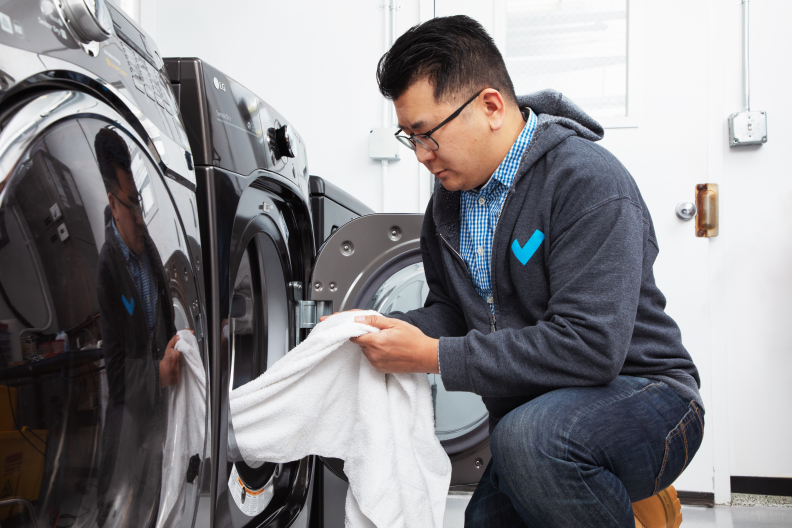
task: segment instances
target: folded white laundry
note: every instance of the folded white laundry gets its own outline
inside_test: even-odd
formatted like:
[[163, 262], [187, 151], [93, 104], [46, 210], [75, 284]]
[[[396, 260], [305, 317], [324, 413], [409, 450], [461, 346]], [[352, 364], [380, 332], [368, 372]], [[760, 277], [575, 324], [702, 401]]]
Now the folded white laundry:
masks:
[[354, 312], [335, 315], [316, 326], [307, 339], [255, 380], [231, 392], [230, 405], [234, 432], [241, 455], [246, 460], [285, 462], [297, 460], [311, 454], [343, 459], [350, 486], [346, 498], [346, 527], [351, 528], [374, 527], [381, 528], [414, 527], [441, 528], [451, 472], [450, 461], [435, 435], [430, 387], [426, 374], [381, 374], [374, 369], [361, 351], [349, 338], [378, 330], [354, 321], [355, 315], [369, 315], [377, 312]]
[[163, 479], [161, 487], [157, 528], [168, 526], [178, 526], [189, 494], [184, 489], [187, 484], [188, 468], [192, 459], [194, 465], [203, 459], [205, 441], [204, 432], [206, 425], [206, 378], [196, 338], [189, 330], [178, 331], [179, 339], [174, 347], [182, 354], [179, 384], [169, 387], [168, 402], [168, 421], [165, 445], [163, 449]]

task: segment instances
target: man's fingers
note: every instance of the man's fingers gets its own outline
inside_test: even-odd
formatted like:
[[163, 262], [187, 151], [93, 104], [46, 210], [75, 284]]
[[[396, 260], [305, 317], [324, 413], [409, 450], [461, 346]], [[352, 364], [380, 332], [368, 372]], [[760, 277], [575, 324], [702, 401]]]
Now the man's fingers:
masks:
[[393, 319], [388, 318], [380, 315], [371, 315], [367, 316], [355, 316], [355, 322], [366, 324], [366, 325], [381, 329], [391, 328], [394, 326]]
[[174, 348], [176, 343], [180, 339], [178, 335], [174, 335], [170, 340], [167, 346], [167, 348]]
[[376, 338], [376, 333], [368, 333], [360, 336], [350, 338], [350, 341], [356, 344], [363, 345], [367, 345], [372, 343]]

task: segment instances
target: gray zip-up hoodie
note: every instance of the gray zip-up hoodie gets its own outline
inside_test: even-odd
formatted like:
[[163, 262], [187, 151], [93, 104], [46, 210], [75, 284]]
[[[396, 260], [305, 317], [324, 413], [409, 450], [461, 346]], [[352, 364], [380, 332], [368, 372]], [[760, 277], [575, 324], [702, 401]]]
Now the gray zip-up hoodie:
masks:
[[490, 414], [491, 430], [506, 413], [539, 395], [558, 388], [607, 384], [618, 375], [638, 376], [665, 382], [683, 398], [701, 403], [699, 374], [683, 344], [678, 326], [664, 311], [666, 299], [655, 284], [652, 268], [659, 250], [650, 215], [633, 178], [611, 153], [594, 143], [603, 137], [603, 127], [558, 92], [548, 90], [518, 98], [519, 107], [530, 107], [540, 119], [506, 199], [493, 237], [491, 270], [495, 315], [475, 290], [465, 262], [459, 254], [460, 194], [437, 185], [424, 217], [421, 240], [423, 262], [430, 291], [423, 309], [390, 315], [415, 325], [431, 337], [440, 338], [439, 358], [442, 381], [447, 390], [472, 392], [481, 395]]

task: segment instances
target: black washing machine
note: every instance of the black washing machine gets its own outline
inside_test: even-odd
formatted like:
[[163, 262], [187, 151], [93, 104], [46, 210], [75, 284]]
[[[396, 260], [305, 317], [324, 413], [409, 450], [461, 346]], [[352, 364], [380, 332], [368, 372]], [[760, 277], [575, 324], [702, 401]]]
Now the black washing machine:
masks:
[[199, 222], [204, 241], [203, 254], [208, 316], [207, 338], [212, 351], [212, 460], [216, 460], [210, 482], [213, 507], [205, 520], [215, 526], [307, 526], [311, 510], [310, 490], [315, 461], [313, 456], [284, 465], [252, 460], [234, 460], [228, 449], [229, 424], [228, 397], [231, 390], [256, 378], [302, 339], [312, 324], [302, 313], [302, 284], [308, 284], [315, 251], [311, 211], [308, 168], [305, 147], [297, 131], [281, 114], [232, 78], [196, 58], [166, 58], [165, 63], [184, 118], [185, 127], [193, 151], [197, 184]]
[[[189, 417], [170, 414], [169, 400], [176, 380], [169, 343], [178, 329], [191, 328], [199, 343], [197, 359], [207, 365], [201, 248], [194, 169], [188, 141], [161, 58], [154, 43], [119, 10], [102, 0], [19, 1], [0, 4], [0, 522], [5, 526], [191, 526], [197, 516], [208, 451], [206, 441], [208, 401], [199, 402], [200, 411]], [[168, 426], [186, 418], [192, 421], [199, 447], [167, 451]]]
[[309, 180], [310, 190], [310, 199], [314, 224], [314, 234], [316, 246], [320, 252], [325, 241], [337, 230], [347, 223], [359, 217], [375, 214], [372, 209], [340, 188], [318, 176], [310, 176]]

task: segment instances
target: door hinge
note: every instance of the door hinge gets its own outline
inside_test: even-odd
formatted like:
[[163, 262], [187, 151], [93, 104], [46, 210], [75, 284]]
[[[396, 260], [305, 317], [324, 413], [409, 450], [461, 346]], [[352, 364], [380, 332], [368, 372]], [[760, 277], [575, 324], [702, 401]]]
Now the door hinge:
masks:
[[310, 330], [318, 324], [319, 318], [332, 312], [332, 302], [326, 301], [303, 300], [303, 282], [291, 282], [288, 284], [290, 294], [294, 303], [295, 317], [295, 325], [294, 334], [296, 347], [301, 341], [301, 330], [304, 329]]

